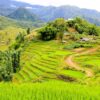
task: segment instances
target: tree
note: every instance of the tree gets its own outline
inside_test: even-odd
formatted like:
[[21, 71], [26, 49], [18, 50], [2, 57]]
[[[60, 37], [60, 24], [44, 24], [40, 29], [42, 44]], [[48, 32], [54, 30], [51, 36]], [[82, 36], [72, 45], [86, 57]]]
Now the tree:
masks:
[[12, 77], [13, 73], [17, 72], [20, 68], [20, 51], [6, 51], [4, 52], [0, 52], [0, 80], [3, 81], [1, 80], [6, 81], [11, 81], [12, 79]]
[[75, 28], [81, 35], [83, 33], [85, 29], [84, 26], [77, 23], [75, 24]]
[[62, 41], [64, 32], [67, 31], [67, 28], [65, 20], [63, 18], [59, 18], [54, 21], [49, 23], [44, 27], [39, 30], [40, 35], [42, 40], [49, 40], [57, 38], [56, 37], [60, 40]]
[[55, 28], [51, 26], [47, 26], [42, 28], [38, 31], [40, 33], [40, 37], [41, 39], [46, 41], [49, 40], [54, 39], [56, 36], [56, 32], [57, 32]]
[[93, 35], [98, 36], [99, 35], [97, 31], [96, 26], [93, 26], [89, 27], [89, 32], [88, 33], [89, 35]]
[[68, 20], [67, 23], [69, 27], [74, 27], [75, 23], [76, 23], [74, 19], [70, 20]]
[[16, 50], [17, 50], [25, 40], [25, 38], [24, 40], [25, 34], [23, 33], [19, 33], [16, 38], [15, 40], [17, 41], [11, 46], [15, 49]]
[[25, 37], [24, 33], [19, 33], [16, 38], [16, 40], [15, 38], [16, 42], [20, 43], [24, 42], [24, 35]]
[[16, 73], [18, 69], [19, 71], [20, 67], [20, 51], [13, 51], [12, 54], [11, 58], [12, 56], [12, 62], [13, 72]]
[[7, 52], [0, 52], [0, 74], [1, 72], [0, 76], [1, 80], [8, 81], [12, 80], [12, 76], [13, 70], [12, 66], [11, 57], [10, 51], [5, 51]]
[[30, 32], [30, 28], [27, 29], [27, 34], [28, 34], [32, 33]]

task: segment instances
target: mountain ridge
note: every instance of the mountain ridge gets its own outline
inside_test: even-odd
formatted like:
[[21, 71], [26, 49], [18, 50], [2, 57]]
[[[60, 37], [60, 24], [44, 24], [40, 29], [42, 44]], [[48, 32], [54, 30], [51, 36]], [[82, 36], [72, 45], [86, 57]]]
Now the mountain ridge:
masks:
[[27, 9], [34, 14], [40, 17], [41, 20], [46, 22], [54, 20], [57, 18], [61, 17], [66, 19], [71, 18], [73, 18], [79, 16], [84, 18], [90, 22], [96, 24], [96, 25], [100, 25], [100, 12], [92, 9], [91, 11], [91, 9], [81, 8], [74, 6], [67, 5], [66, 7], [66, 5], [57, 7], [52, 6], [48, 6], [34, 5], [28, 3], [12, 0], [0, 0], [1, 1], [0, 4], [0, 15], [7, 16], [11, 14], [19, 8], [22, 7]]

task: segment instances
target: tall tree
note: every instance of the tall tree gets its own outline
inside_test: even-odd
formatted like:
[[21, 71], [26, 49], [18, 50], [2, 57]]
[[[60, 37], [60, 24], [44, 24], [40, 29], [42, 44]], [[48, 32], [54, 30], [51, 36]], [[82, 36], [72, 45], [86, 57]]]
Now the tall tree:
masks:
[[27, 34], [30, 34], [31, 32], [29, 27], [27, 30]]

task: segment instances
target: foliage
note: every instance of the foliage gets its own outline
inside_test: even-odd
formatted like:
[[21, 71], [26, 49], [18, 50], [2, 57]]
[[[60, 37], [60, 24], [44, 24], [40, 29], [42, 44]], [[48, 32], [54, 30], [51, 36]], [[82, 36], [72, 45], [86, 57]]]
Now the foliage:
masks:
[[[89, 35], [93, 35], [98, 36], [99, 34], [99, 32], [98, 27], [92, 24], [91, 24], [85, 20], [81, 18], [77, 17], [75, 19], [69, 20], [68, 19], [67, 24], [70, 28], [71, 27], [75, 28], [77, 32], [81, 34], [86, 33]], [[99, 29], [100, 29], [100, 28], [99, 27]]]
[[1, 79], [0, 80], [9, 81], [13, 80], [12, 79], [12, 76], [13, 72], [17, 72], [17, 68], [18, 70], [20, 66], [20, 52], [18, 51], [7, 51], [3, 52], [0, 52], [0, 77]]
[[44, 40], [51, 40], [57, 38], [61, 40], [62, 42], [64, 32], [67, 31], [65, 20], [62, 18], [58, 18], [60, 19], [57, 19], [54, 21], [47, 24], [46, 26], [39, 30], [40, 36], [41, 34], [41, 39]]
[[98, 36], [99, 35], [97, 30], [96, 26], [90, 26], [89, 29], [89, 33], [88, 31], [89, 35], [93, 35]]
[[28, 34], [32, 33], [30, 32], [30, 28], [27, 29], [27, 34]]
[[16, 38], [16, 40], [15, 38], [16, 42], [20, 43], [24, 42], [24, 38], [25, 34], [23, 33], [19, 33]]
[[7, 52], [0, 52], [0, 74], [1, 80], [8, 81], [10, 81], [12, 78], [12, 74], [13, 70], [12, 65], [11, 61], [12, 63], [11, 55], [9, 51], [5, 51]]
[[45, 40], [50, 40], [55, 38], [56, 36], [56, 32], [57, 32], [56, 28], [55, 28], [51, 26], [47, 26], [43, 27], [43, 28], [39, 30], [40, 35], [40, 39]]
[[12, 59], [12, 63], [13, 71], [15, 74], [20, 68], [20, 51], [13, 51], [12, 56], [11, 54]]
[[24, 43], [25, 39], [25, 34], [23, 33], [19, 33], [16, 38], [15, 41], [15, 43], [10, 47], [16, 50], [21, 47], [22, 43]]

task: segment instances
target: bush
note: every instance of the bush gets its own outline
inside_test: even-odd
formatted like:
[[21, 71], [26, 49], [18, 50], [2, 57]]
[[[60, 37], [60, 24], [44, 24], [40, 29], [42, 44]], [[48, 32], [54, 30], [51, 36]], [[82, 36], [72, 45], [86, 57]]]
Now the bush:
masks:
[[45, 40], [51, 40], [56, 38], [62, 41], [63, 37], [65, 31], [67, 31], [65, 20], [63, 18], [59, 18], [54, 21], [50, 23], [49, 23], [44, 27], [39, 30], [38, 31], [39, 35], [40, 33], [40, 39], [47, 41]]

